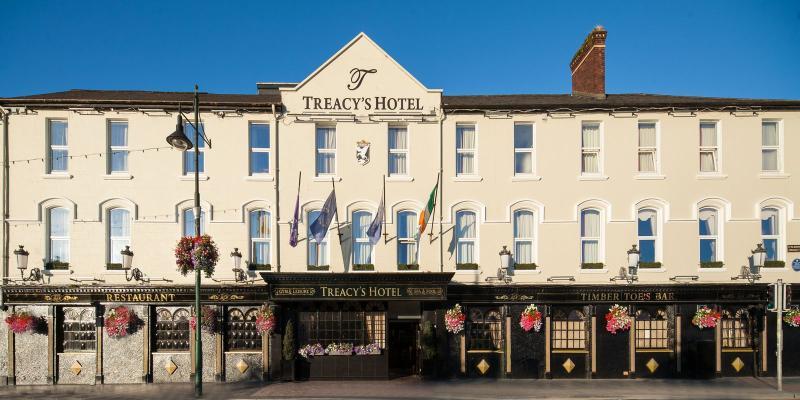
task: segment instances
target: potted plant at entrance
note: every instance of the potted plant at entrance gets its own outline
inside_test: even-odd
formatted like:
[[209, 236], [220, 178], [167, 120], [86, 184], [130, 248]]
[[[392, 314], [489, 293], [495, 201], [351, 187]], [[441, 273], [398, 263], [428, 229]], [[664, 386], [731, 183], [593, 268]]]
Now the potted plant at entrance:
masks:
[[424, 321], [422, 325], [420, 340], [421, 344], [422, 360], [422, 376], [425, 378], [432, 378], [436, 376], [436, 365], [435, 361], [437, 357], [437, 346], [436, 333], [432, 321]]
[[295, 353], [296, 355], [294, 332], [294, 325], [292, 320], [287, 320], [282, 342], [282, 360], [281, 364], [282, 376], [282, 381], [293, 381], [295, 377]]

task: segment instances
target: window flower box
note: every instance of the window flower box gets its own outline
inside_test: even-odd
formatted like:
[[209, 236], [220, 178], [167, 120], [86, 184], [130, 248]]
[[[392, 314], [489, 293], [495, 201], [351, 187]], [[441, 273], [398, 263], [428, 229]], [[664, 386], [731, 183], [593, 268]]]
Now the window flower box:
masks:
[[514, 265], [514, 270], [536, 270], [539, 266], [535, 263], [519, 263]]
[[639, 264], [639, 268], [644, 269], [658, 269], [662, 267], [662, 263], [660, 262], [640, 262]]
[[604, 263], [603, 263], [597, 262], [599, 263], [582, 263], [581, 265], [581, 269], [603, 269], [604, 267]]
[[374, 271], [374, 264], [353, 264], [353, 268], [351, 268], [355, 271]]
[[700, 265], [701, 269], [707, 269], [722, 268], [724, 265], [724, 263], [720, 261], [710, 261], [708, 262], [701, 262]]
[[398, 271], [418, 271], [419, 269], [419, 265], [417, 264], [398, 264], [397, 267]]
[[477, 270], [479, 269], [479, 265], [475, 263], [462, 263], [460, 264], [456, 264], [456, 270]]
[[106, 269], [109, 270], [123, 270], [122, 265], [121, 263], [106, 263]]
[[271, 269], [271, 264], [262, 264], [252, 263], [247, 263], [248, 269], [248, 270], [253, 271], [270, 271]]
[[307, 271], [327, 271], [331, 268], [330, 267], [329, 265], [307, 265]]
[[785, 261], [775, 260], [771, 260], [773, 261], [765, 261], [763, 267], [766, 268], [784, 268], [785, 266]]
[[45, 269], [48, 270], [68, 270], [69, 268], [69, 262], [51, 261], [50, 261], [45, 264]]

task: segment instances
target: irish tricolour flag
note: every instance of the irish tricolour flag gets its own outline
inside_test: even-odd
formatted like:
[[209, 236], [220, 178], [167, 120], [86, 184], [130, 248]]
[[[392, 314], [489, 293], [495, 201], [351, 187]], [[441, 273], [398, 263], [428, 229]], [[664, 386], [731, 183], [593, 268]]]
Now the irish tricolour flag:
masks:
[[422, 237], [427, 225], [428, 221], [433, 213], [435, 208], [436, 201], [436, 197], [438, 186], [438, 180], [437, 183], [434, 187], [430, 194], [425, 208], [421, 211], [418, 223], [419, 228], [418, 231], [418, 238]]

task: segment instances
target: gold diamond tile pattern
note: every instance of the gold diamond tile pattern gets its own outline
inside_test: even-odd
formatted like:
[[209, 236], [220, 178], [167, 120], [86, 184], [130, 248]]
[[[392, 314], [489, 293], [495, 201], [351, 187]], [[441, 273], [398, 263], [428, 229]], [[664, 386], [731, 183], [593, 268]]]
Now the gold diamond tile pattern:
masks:
[[571, 358], [567, 358], [567, 359], [562, 365], [562, 366], [566, 371], [568, 374], [572, 372], [572, 371], [575, 367], [575, 365]]
[[742, 368], [744, 368], [745, 365], [741, 358], [737, 357], [731, 364], [736, 371], [736, 372], [740, 372]]
[[70, 371], [76, 376], [80, 374], [82, 370], [82, 366], [79, 362], [78, 360], [74, 360], [74, 361], [69, 368]]
[[164, 367], [167, 372], [170, 376], [178, 369], [178, 366], [170, 359], [165, 365]]
[[651, 374], [655, 372], [658, 369], [659, 365], [655, 359], [653, 358], [651, 358], [646, 364], [645, 366], [647, 367]]
[[490, 366], [488, 362], [484, 359], [482, 359], [476, 366], [482, 375], [486, 373], [490, 368]]
[[239, 372], [243, 374], [249, 369], [249, 365], [242, 359], [238, 359], [240, 360], [235, 364], [235, 366]]

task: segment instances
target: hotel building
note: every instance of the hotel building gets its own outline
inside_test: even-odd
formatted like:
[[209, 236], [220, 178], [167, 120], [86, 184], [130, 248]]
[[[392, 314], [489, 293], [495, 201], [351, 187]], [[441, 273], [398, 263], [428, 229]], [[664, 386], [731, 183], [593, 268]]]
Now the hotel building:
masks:
[[[384, 378], [415, 374], [443, 377], [540, 378], [625, 378], [772, 375], [776, 372], [776, 313], [768, 311], [768, 283], [781, 280], [798, 290], [800, 223], [795, 215], [800, 163], [788, 150], [800, 147], [800, 101], [605, 93], [605, 30], [598, 27], [588, 35], [571, 62], [572, 94], [451, 96], [423, 85], [365, 34], [359, 34], [300, 83], [257, 83], [257, 94], [199, 94], [200, 128], [209, 143], [200, 142], [201, 231], [213, 238], [221, 254], [214, 275], [202, 279], [201, 301], [214, 311], [215, 329], [204, 330], [202, 350], [190, 339], [194, 281], [176, 268], [175, 245], [182, 236], [194, 236], [194, 153], [173, 150], [164, 140], [174, 129], [178, 110], [191, 110], [193, 93], [79, 90], [1, 99], [3, 139], [3, 316], [31, 315], [39, 322], [33, 332], [17, 333], [0, 323], [0, 374], [8, 384], [98, 384], [190, 381], [195, 351], [203, 352], [203, 380]], [[287, 363], [283, 351], [288, 321], [294, 326], [292, 351], [313, 344], [375, 345], [381, 350], [371, 355], [318, 355]], [[333, 189], [336, 214], [321, 241], [310, 232]], [[109, 335], [108, 314], [122, 305], [134, 317], [124, 336]], [[607, 329], [606, 315], [615, 304], [625, 307], [631, 324], [614, 334]], [[254, 320], [264, 306], [278, 317], [272, 335], [259, 335]], [[465, 316], [464, 330], [455, 334], [446, 330], [445, 314], [458, 303]], [[519, 315], [533, 303], [541, 313], [541, 328], [524, 331]], [[715, 326], [701, 329], [691, 321], [703, 306], [720, 314]], [[785, 355], [800, 351], [800, 330], [785, 323]], [[800, 357], [783, 357], [785, 374], [800, 374]], [[433, 207], [424, 232], [418, 235], [418, 220], [431, 200]], [[123, 250], [133, 251], [132, 269], [123, 269]], [[28, 254], [27, 270], [18, 270], [17, 255]], [[233, 272], [235, 248], [245, 262]], [[760, 245], [766, 252], [762, 263], [752, 251]], [[628, 268], [631, 249], [638, 251], [638, 262]], [[298, 232], [296, 246], [289, 245], [293, 227]]]

